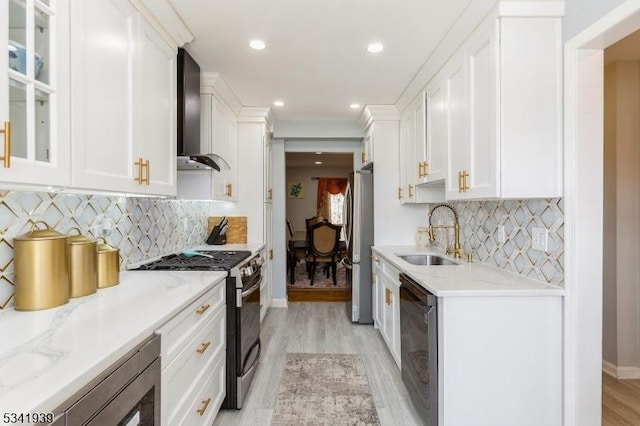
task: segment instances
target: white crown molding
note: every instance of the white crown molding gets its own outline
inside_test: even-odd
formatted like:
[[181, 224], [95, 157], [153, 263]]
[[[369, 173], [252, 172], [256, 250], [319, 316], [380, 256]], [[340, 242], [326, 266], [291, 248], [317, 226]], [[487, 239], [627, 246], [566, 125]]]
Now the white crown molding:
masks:
[[274, 122], [274, 117], [271, 108], [267, 107], [242, 107], [238, 115], [238, 122], [249, 122], [266, 123], [268, 128], [271, 129], [271, 127]]
[[131, 0], [135, 8], [160, 32], [164, 39], [168, 42], [175, 48], [181, 47], [193, 40], [194, 36], [184, 22], [181, 17], [175, 10], [167, 0]]
[[374, 121], [397, 121], [401, 118], [395, 105], [366, 105], [363, 109], [358, 119], [359, 124], [365, 129]]
[[242, 105], [234, 93], [224, 80], [220, 74], [216, 72], [201, 72], [201, 94], [212, 94], [220, 101], [224, 103], [235, 115], [238, 115], [242, 107]]

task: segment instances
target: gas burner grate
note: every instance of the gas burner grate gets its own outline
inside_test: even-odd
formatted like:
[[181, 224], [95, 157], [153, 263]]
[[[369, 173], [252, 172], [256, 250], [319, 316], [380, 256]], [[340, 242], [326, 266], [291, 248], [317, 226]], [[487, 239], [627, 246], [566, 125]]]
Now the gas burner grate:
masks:
[[185, 271], [189, 270], [208, 271], [225, 271], [231, 269], [250, 256], [251, 251], [222, 251], [198, 250], [197, 252], [208, 255], [213, 257], [197, 256], [190, 257], [183, 254], [177, 254], [165, 256], [155, 261], [140, 265], [137, 270], [166, 270]]

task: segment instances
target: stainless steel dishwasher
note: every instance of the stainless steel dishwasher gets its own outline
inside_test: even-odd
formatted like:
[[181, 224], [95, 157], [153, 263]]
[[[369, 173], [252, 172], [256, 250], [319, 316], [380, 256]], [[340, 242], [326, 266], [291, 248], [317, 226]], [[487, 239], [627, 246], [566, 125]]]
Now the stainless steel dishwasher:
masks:
[[438, 425], [438, 376], [437, 368], [438, 364], [437, 353], [437, 298], [404, 273], [399, 274], [401, 284], [400, 289], [400, 315], [402, 379], [417, 411], [425, 425], [434, 426]]

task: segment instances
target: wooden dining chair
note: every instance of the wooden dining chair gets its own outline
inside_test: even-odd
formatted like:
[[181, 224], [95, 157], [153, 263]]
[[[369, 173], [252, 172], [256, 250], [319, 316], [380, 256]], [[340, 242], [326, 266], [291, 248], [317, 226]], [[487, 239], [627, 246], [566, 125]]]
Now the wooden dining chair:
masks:
[[309, 279], [310, 277], [310, 285], [313, 285], [314, 277], [316, 270], [318, 264], [324, 264], [330, 267], [332, 272], [333, 284], [337, 285], [336, 271], [339, 254], [339, 241], [341, 226], [335, 225], [328, 222], [321, 222], [311, 225], [310, 251], [307, 256], [307, 261], [311, 264]]

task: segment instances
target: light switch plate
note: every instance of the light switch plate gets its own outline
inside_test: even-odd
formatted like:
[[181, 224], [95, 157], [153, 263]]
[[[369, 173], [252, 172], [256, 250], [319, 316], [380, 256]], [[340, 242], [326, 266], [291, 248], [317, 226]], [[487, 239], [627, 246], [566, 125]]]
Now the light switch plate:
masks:
[[546, 252], [548, 249], [548, 230], [544, 228], [538, 228], [534, 227], [532, 230], [532, 249], [538, 250]]

